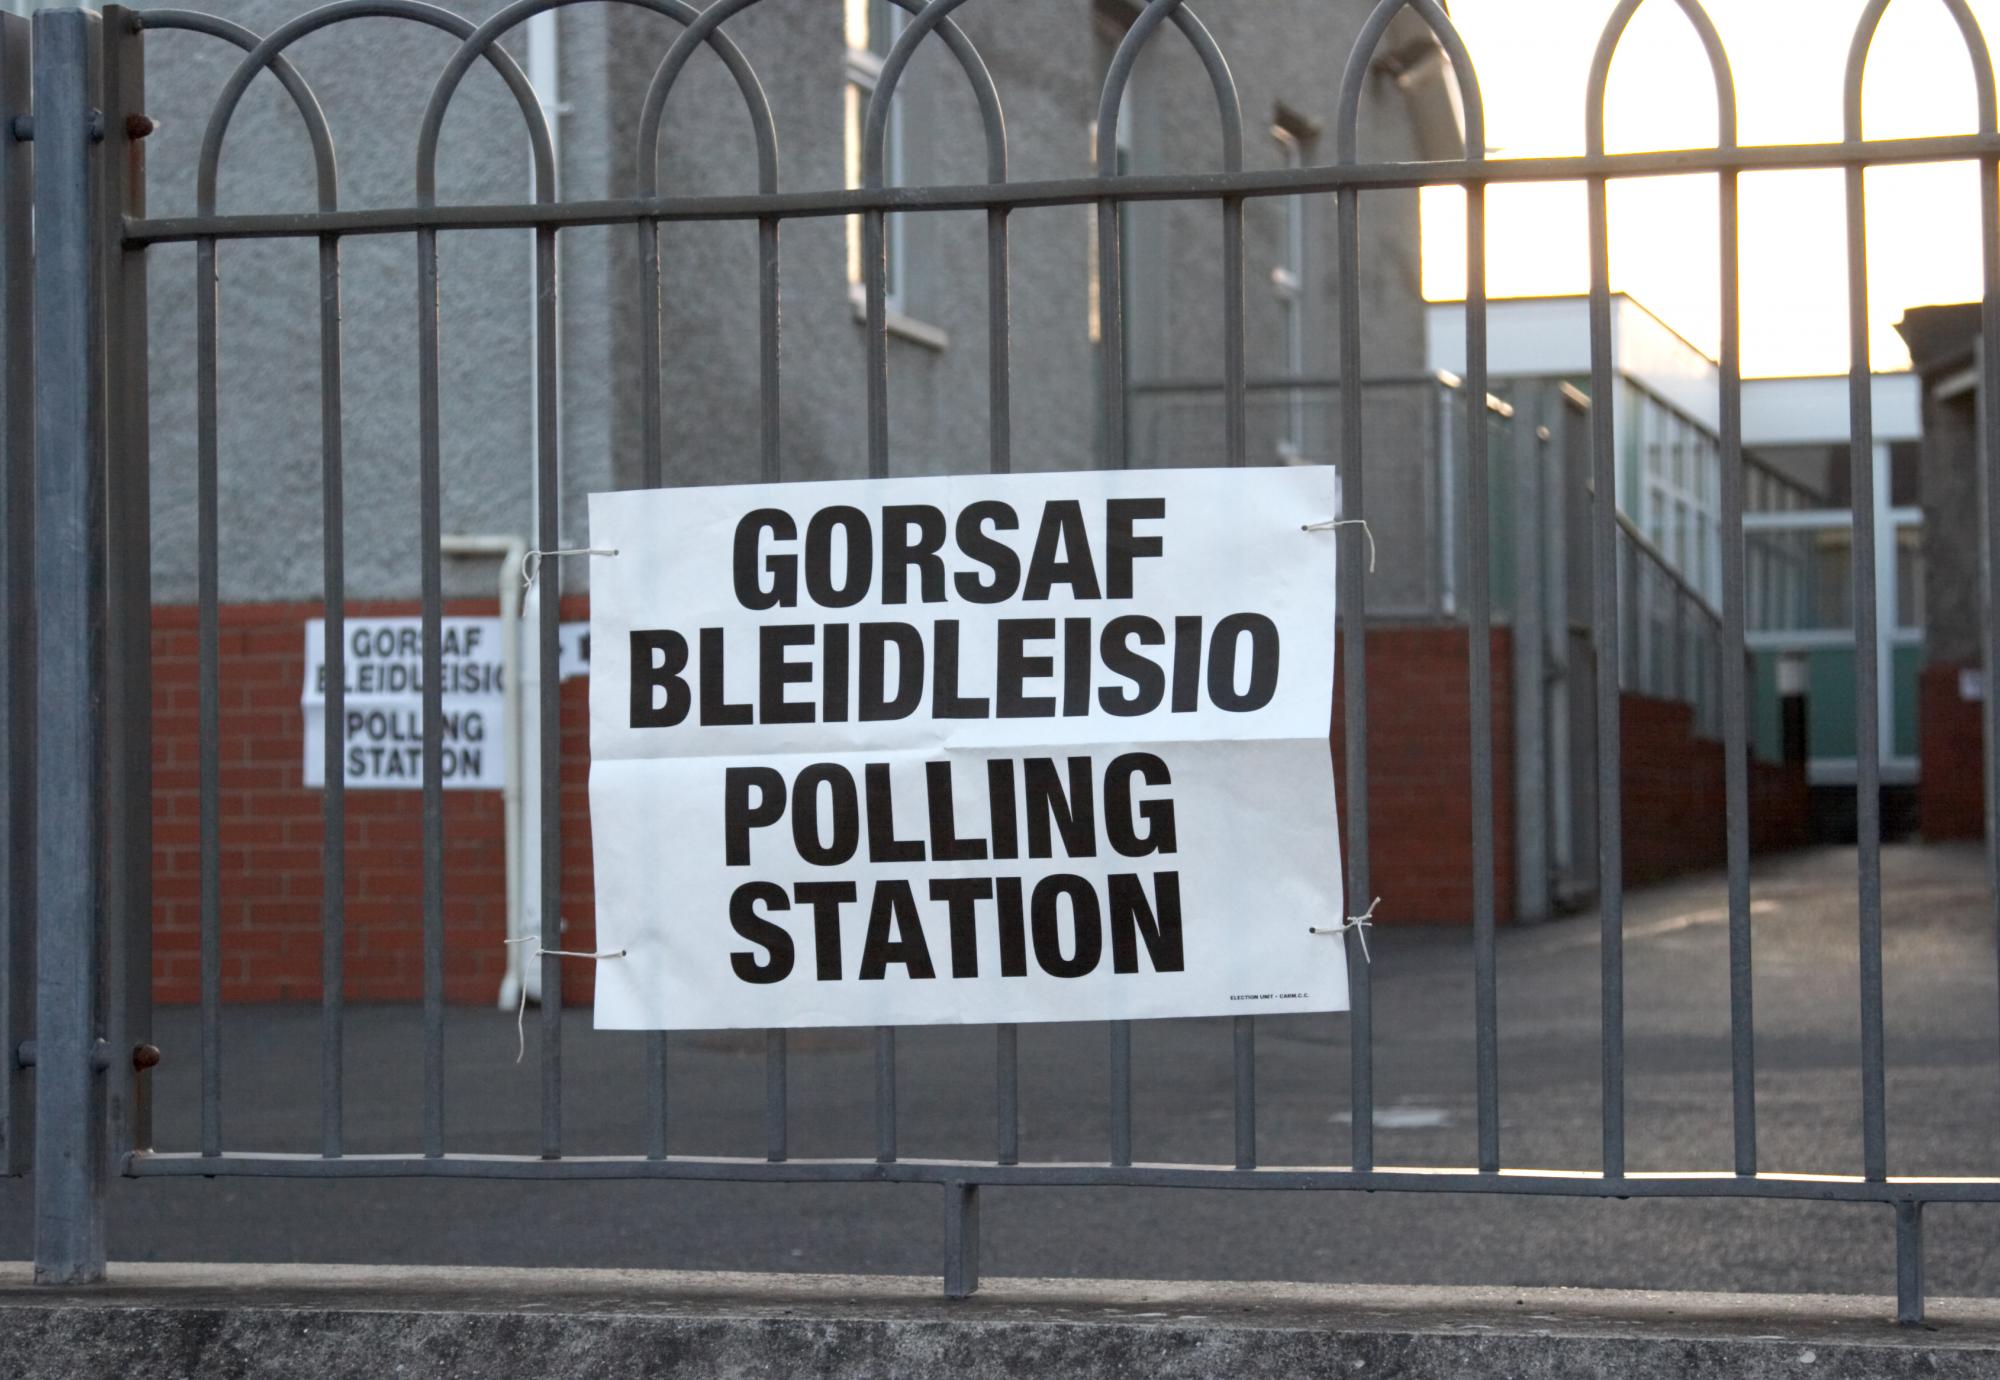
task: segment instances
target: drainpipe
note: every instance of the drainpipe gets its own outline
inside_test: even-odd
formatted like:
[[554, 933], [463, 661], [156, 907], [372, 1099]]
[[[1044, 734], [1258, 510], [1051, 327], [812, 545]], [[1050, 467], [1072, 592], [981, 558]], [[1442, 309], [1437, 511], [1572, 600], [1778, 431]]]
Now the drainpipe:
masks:
[[[562, 185], [562, 117], [569, 112], [561, 98], [557, 11], [550, 9], [531, 16], [526, 24], [527, 76], [545, 113], [558, 189]], [[529, 319], [527, 336], [532, 348], [538, 343], [539, 326], [536, 250], [531, 236], [527, 269]], [[531, 496], [535, 493], [534, 445], [540, 433], [540, 396], [531, 379], [527, 394], [530, 412], [527, 451], [530, 461], [529, 480]], [[558, 312], [556, 351], [556, 422], [560, 436], [562, 373], [560, 316]], [[534, 195], [531, 167], [530, 198]]]
[[[513, 697], [515, 733], [510, 740], [509, 915], [509, 937], [541, 934], [540, 682], [542, 670], [538, 654], [518, 658], [521, 676], [508, 675], [508, 691]], [[562, 160], [561, 120], [569, 112], [561, 97], [558, 13], [552, 8], [531, 16], [526, 25], [526, 75], [544, 110], [560, 188]], [[532, 944], [508, 944], [508, 966], [496, 1004], [510, 1010], [523, 1000], [540, 1002], [542, 964], [532, 956]], [[530, 458], [528, 481], [531, 509], [530, 532], [540, 532], [536, 444], [541, 432], [541, 398], [531, 379], [528, 395], [530, 413], [526, 453]], [[537, 581], [509, 625], [510, 644], [519, 650], [523, 627], [539, 629], [540, 587]], [[532, 350], [539, 347], [538, 279], [535, 250], [531, 239], [527, 271], [529, 313], [528, 336]], [[555, 427], [560, 438], [562, 378], [560, 315], [556, 323]], [[512, 581], [519, 602], [519, 579]]]
[[[501, 633], [503, 697], [502, 734], [505, 763], [503, 794], [506, 890], [506, 934], [510, 937], [522, 933], [523, 874], [522, 791], [522, 693], [519, 674], [521, 663], [521, 567], [528, 544], [520, 537], [500, 535], [446, 535], [441, 538], [441, 552], [450, 557], [499, 559], [498, 590]], [[510, 1010], [519, 999], [523, 945], [506, 945], [507, 970], [498, 999], [499, 1006]]]

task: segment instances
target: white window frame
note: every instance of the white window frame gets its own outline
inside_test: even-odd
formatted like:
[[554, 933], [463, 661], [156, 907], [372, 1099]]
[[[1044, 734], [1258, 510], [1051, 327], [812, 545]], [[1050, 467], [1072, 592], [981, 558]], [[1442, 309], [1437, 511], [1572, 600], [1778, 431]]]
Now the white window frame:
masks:
[[[879, 84], [885, 53], [899, 35], [909, 16], [899, 5], [881, 5], [889, 18], [889, 32], [879, 45], [871, 21], [880, 0], [846, 0], [844, 32], [846, 43], [844, 100], [846, 186], [859, 187], [862, 155], [861, 144], [868, 106]], [[885, 215], [885, 308], [892, 317], [906, 317], [909, 277], [907, 228], [902, 214]], [[891, 102], [885, 133], [883, 176], [886, 186], [901, 186], [906, 176], [904, 102], [900, 96]], [[865, 301], [861, 216], [847, 217], [849, 294], [858, 302]]]

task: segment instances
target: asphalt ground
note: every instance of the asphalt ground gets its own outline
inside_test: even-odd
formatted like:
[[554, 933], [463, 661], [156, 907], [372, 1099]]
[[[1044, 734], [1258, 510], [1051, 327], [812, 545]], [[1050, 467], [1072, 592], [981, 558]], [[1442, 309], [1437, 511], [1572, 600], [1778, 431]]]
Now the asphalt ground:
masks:
[[[1760, 1292], [1892, 1292], [1894, 1259], [1890, 1208], [1776, 1201], [1590, 1201], [1472, 1195], [990, 1188], [983, 1192], [983, 1268], [988, 1275], [1582, 1286]], [[926, 1185], [738, 1185], [678, 1182], [263, 1181], [230, 1179], [118, 1180], [110, 1195], [113, 1260], [465, 1264], [929, 1274], [941, 1268], [942, 1194]], [[1978, 847], [1906, 845], [1884, 850], [1889, 1172], [1898, 1175], [2000, 1174], [2000, 1000], [1993, 905]], [[1828, 849], [1758, 860], [1754, 890], [1759, 1165], [1777, 1172], [1859, 1173], [1862, 1161], [1854, 850]], [[1724, 878], [1710, 874], [1632, 893], [1626, 911], [1628, 1166], [1633, 1170], [1729, 1170], [1732, 1141]], [[1596, 1169], [1601, 1135], [1597, 922], [1586, 914], [1499, 936], [1501, 1156], [1508, 1167]], [[1373, 933], [1378, 1164], [1468, 1166], [1476, 1153], [1471, 932], [1382, 926]], [[1142, 1161], [1230, 1163], [1234, 1155], [1229, 1021], [1142, 1022], [1133, 1031], [1135, 1156]], [[231, 1007], [224, 1016], [225, 1148], [318, 1152], [318, 1007]], [[1346, 1016], [1259, 1018], [1259, 1154], [1265, 1165], [1345, 1163], [1349, 1139]], [[907, 1157], [991, 1158], [994, 1141], [993, 1035], [989, 1027], [906, 1029], [899, 1035], [901, 1151]], [[539, 1153], [540, 1094], [531, 1011], [528, 1061], [517, 1065], [512, 1013], [456, 1008], [448, 1013], [446, 1123], [450, 1150]], [[1020, 1039], [1022, 1160], [1103, 1159], [1108, 1141], [1104, 1025], [1023, 1026]], [[671, 1152], [762, 1156], [764, 1067], [761, 1035], [697, 1034], [670, 1038]], [[421, 1013], [410, 1006], [355, 1006], [347, 1027], [346, 1139], [350, 1153], [412, 1151], [421, 1129]], [[793, 1155], [873, 1157], [873, 1034], [866, 1031], [803, 1031], [791, 1037], [790, 1144]], [[571, 1154], [633, 1153], [643, 1144], [643, 1037], [591, 1032], [586, 1011], [565, 1018], [564, 1149]], [[1927, 1285], [1934, 1296], [2000, 1297], [2000, 1206], [1927, 1209]], [[175, 1007], [157, 1013], [157, 1144], [164, 1151], [198, 1144], [197, 1013]], [[30, 1185], [0, 1181], [0, 1259], [31, 1253]]]

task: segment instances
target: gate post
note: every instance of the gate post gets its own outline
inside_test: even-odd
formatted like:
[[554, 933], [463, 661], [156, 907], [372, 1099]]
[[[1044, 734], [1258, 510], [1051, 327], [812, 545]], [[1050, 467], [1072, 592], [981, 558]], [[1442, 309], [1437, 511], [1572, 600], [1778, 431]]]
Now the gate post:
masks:
[[32, 273], [31, 146], [21, 138], [32, 115], [29, 20], [11, 13], [0, 17], [0, 604], [8, 613], [0, 623], [0, 1175], [23, 1175], [30, 1169], [33, 1075], [20, 1061], [21, 1046], [31, 1040], [34, 984], [32, 831], [34, 686], [31, 603], [34, 580], [32, 544], [33, 385], [30, 277]]
[[33, 16], [36, 259], [35, 276], [35, 512], [37, 728], [36, 879], [37, 951], [35, 1187], [35, 1281], [67, 1286], [102, 1281], [105, 1269], [105, 1082], [98, 1036], [98, 966], [104, 897], [105, 767], [103, 744], [105, 597], [103, 371], [97, 159], [104, 129], [97, 103], [100, 19], [85, 9], [46, 9]]
[[102, 1001], [107, 1055], [107, 1149], [110, 1173], [120, 1173], [125, 1155], [152, 1147], [149, 1067], [158, 1057], [151, 1047], [152, 795], [151, 564], [147, 363], [148, 336], [146, 250], [123, 243], [123, 217], [144, 215], [144, 142], [153, 125], [144, 115], [143, 37], [132, 9], [106, 5], [100, 22], [101, 140], [93, 153], [98, 184], [94, 241], [100, 264], [103, 463], [106, 480], [104, 720], [105, 796]]

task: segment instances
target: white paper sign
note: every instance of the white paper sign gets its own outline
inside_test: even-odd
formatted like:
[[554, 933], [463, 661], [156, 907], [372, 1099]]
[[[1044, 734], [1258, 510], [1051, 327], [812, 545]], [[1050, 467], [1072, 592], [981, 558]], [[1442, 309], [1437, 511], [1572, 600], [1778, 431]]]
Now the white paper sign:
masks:
[[[413, 617], [347, 618], [343, 633], [345, 694], [343, 743], [346, 786], [350, 788], [422, 789], [422, 688], [421, 619]], [[501, 622], [499, 618], [443, 618], [443, 784], [446, 789], [501, 788], [505, 781]], [[304, 765], [306, 786], [323, 787], [326, 671], [324, 619], [311, 619], [306, 624], [306, 682], [302, 699], [306, 722]]]
[[591, 495], [591, 545], [619, 552], [592, 564], [591, 794], [599, 949], [627, 951], [597, 968], [596, 1025], [632, 1029], [1044, 1021], [1345, 1010], [1344, 943], [1326, 931], [1344, 915], [1328, 737], [1334, 656], [1335, 533], [1301, 528], [1333, 514], [1334, 475], [1323, 467], [985, 476], [638, 491]]
[[[421, 790], [422, 784], [422, 619], [414, 617], [349, 618], [345, 623], [345, 777], [348, 788]], [[508, 762], [505, 746], [503, 621], [495, 617], [446, 617], [441, 620], [443, 663], [443, 784], [446, 789], [502, 789], [506, 783]], [[309, 619], [305, 626], [304, 784], [323, 788], [326, 672], [324, 619]], [[590, 640], [587, 622], [560, 624], [559, 674], [562, 680], [588, 675]], [[522, 625], [520, 656], [534, 655], [534, 630]]]

